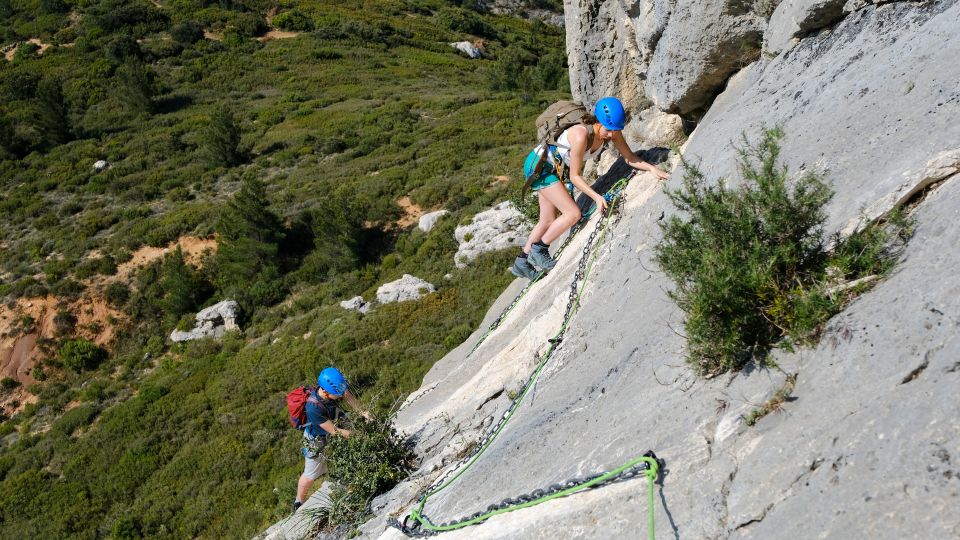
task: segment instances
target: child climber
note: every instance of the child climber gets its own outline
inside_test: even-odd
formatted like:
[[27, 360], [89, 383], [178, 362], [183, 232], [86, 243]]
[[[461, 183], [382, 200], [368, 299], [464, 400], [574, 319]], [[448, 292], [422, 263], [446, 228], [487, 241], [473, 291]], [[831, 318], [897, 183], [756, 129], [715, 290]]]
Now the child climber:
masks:
[[371, 416], [347, 389], [347, 381], [341, 372], [333, 367], [327, 367], [319, 373], [317, 381], [318, 387], [311, 393], [305, 405], [306, 421], [304, 432], [302, 453], [305, 459], [304, 470], [298, 481], [296, 498], [293, 504], [293, 512], [297, 511], [303, 503], [314, 480], [327, 472], [326, 459], [322, 452], [328, 435], [350, 437], [350, 431], [336, 427], [334, 423], [340, 413], [336, 402], [341, 398], [364, 418], [370, 420]]
[[[514, 275], [533, 280], [540, 274], [535, 267], [548, 271], [554, 267], [556, 262], [549, 252], [550, 244], [581, 219], [581, 212], [558, 174], [558, 169], [562, 169], [567, 180], [595, 201], [599, 212], [605, 211], [607, 204], [604, 198], [590, 187], [581, 176], [585, 161], [597, 157], [607, 141], [611, 141], [628, 164], [635, 169], [649, 171], [662, 181], [669, 178], [668, 174], [657, 167], [642, 160], [631, 151], [622, 134], [626, 119], [623, 104], [616, 97], [605, 97], [597, 102], [593, 115], [585, 114], [580, 123], [566, 129], [556, 140], [556, 145], [538, 146], [526, 158], [524, 172], [529, 181], [544, 151], [548, 152], [547, 163], [536, 178], [532, 179], [531, 189], [537, 193], [540, 210], [540, 217], [511, 269]], [[564, 164], [562, 168], [550, 166], [551, 161]]]

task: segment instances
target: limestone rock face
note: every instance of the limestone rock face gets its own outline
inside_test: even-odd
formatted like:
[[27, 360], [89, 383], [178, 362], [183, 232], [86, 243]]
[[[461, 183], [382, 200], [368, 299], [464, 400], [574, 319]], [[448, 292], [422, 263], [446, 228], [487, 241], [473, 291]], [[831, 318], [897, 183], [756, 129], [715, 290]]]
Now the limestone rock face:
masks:
[[455, 228], [455, 237], [459, 245], [455, 258], [455, 265], [459, 268], [463, 268], [480, 254], [485, 252], [499, 250], [514, 246], [522, 246], [531, 229], [522, 215], [510, 201], [505, 201], [491, 209], [477, 214], [469, 225], [462, 226]]
[[240, 330], [236, 320], [239, 315], [239, 304], [231, 300], [224, 300], [200, 311], [196, 315], [196, 324], [195, 328], [187, 332], [175, 330], [170, 334], [170, 339], [175, 342], [182, 342], [210, 337], [217, 339], [221, 338], [226, 332]]
[[428, 213], [420, 217], [418, 224], [419, 229], [425, 232], [429, 232], [443, 216], [449, 214], [449, 210], [440, 210]]
[[408, 274], [404, 274], [401, 279], [382, 285], [378, 288], [376, 295], [378, 300], [381, 304], [414, 300], [418, 299], [424, 295], [435, 291], [434, 286], [426, 281]]
[[[676, 212], [649, 174], [634, 179], [627, 189], [622, 221], [613, 226], [557, 353], [550, 359], [530, 395], [484, 454], [448, 488], [431, 499], [423, 512], [437, 523], [457, 519], [507, 498], [574, 477], [613, 468], [650, 448], [666, 460], [668, 471], [654, 505], [657, 538], [953, 538], [960, 532], [960, 516], [950, 510], [960, 494], [956, 448], [960, 448], [960, 402], [952, 398], [960, 381], [960, 283], [958, 251], [960, 184], [956, 150], [960, 148], [960, 41], [950, 37], [960, 23], [960, 4], [953, 1], [930, 4], [897, 3], [863, 8], [776, 57], [753, 64], [732, 79], [688, 140], [686, 151], [710, 177], [737, 178], [735, 143], [743, 132], [753, 139], [762, 125], [784, 124], [783, 158], [792, 171], [822, 167], [837, 194], [827, 208], [829, 233], [843, 228], [868, 208], [873, 216], [906, 199], [920, 201], [913, 211], [917, 227], [895, 271], [830, 321], [818, 346], [773, 356], [780, 370], [755, 368], [709, 380], [696, 378], [684, 364], [683, 315], [666, 293], [674, 287], [657, 268], [652, 250], [660, 237], [657, 216]], [[577, 236], [551, 272], [532, 289], [468, 359], [467, 355], [484, 329], [517, 294], [521, 281], [504, 292], [476, 334], [436, 364], [397, 414], [396, 426], [412, 436], [423, 459], [421, 469], [379, 502], [380, 515], [363, 528], [365, 538], [400, 539], [395, 530], [385, 528], [383, 515], [409, 510], [422, 488], [450, 470], [460, 453], [498, 421], [557, 329], [584, 239]], [[481, 525], [444, 535], [450, 538], [633, 538], [646, 519], [645, 483], [629, 481], [493, 518]], [[778, 391], [789, 373], [797, 376], [792, 400], [751, 427], [743, 419]], [[666, 186], [676, 190], [683, 178], [678, 171]]]
[[477, 59], [482, 57], [481, 51], [472, 43], [468, 41], [462, 41], [460, 42], [450, 43], [451, 46], [473, 59]]
[[650, 103], [638, 81], [642, 81], [661, 35], [666, 27], [674, 2], [667, 0], [626, 0], [622, 2], [600, 2], [593, 0], [564, 0], [565, 7], [568, 63], [570, 67], [571, 89], [575, 98], [592, 106], [599, 98], [610, 95], [617, 96], [629, 110], [645, 109]]
[[[656, 265], [654, 249], [662, 235], [657, 218], [677, 212], [651, 174], [636, 176], [624, 192], [623, 211], [596, 252], [588, 281], [577, 281], [580, 307], [567, 322], [561, 319], [588, 234], [574, 237], [554, 268], [519, 300], [501, 324], [470, 354], [482, 334], [527, 283], [518, 279], [502, 294], [473, 335], [436, 363], [397, 413], [394, 426], [408, 435], [422, 461], [414, 475], [374, 502], [375, 517], [361, 528], [361, 538], [400, 539], [403, 535], [386, 525], [387, 515], [406, 515], [425, 488], [446, 474], [502, 416], [563, 324], [567, 331], [526, 398], [484, 453], [422, 510], [435, 524], [460, 519], [501, 501], [575, 477], [610, 470], [652, 448], [666, 463], [666, 474], [654, 500], [656, 537], [747, 539], [790, 538], [958, 538], [960, 515], [954, 509], [960, 496], [960, 401], [955, 398], [960, 381], [960, 253], [955, 247], [960, 234], [960, 78], [960, 1], [864, 5], [832, 24], [802, 32], [790, 48], [758, 60], [728, 79], [686, 144], [685, 153], [710, 177], [738, 181], [736, 144], [742, 134], [755, 141], [762, 126], [783, 125], [782, 160], [793, 174], [812, 169], [823, 171], [836, 194], [826, 208], [826, 233], [851, 229], [908, 201], [916, 225], [894, 271], [828, 321], [818, 345], [773, 353], [776, 369], [755, 366], [711, 379], [697, 378], [685, 362], [684, 315], [667, 293], [675, 287]], [[636, 538], [646, 525], [648, 506], [644, 480], [629, 480], [495, 517], [482, 524], [442, 535], [450, 539], [551, 538]], [[750, 427], [744, 419], [783, 388], [788, 376], [797, 377], [791, 399]], [[576, 3], [592, 13], [636, 3], [585, 1]], [[623, 65], [615, 58], [612, 66], [597, 63], [596, 70], [611, 74]], [[684, 172], [676, 171], [665, 188], [679, 189]]]
[[367, 313], [372, 307], [371, 303], [365, 302], [362, 296], [357, 296], [348, 300], [342, 301], [338, 304], [343, 308], [349, 310], [357, 311], [361, 313]]
[[678, 113], [688, 113], [708, 105], [714, 94], [721, 89], [729, 76], [754, 59], [758, 54], [766, 21], [750, 11], [751, 4], [740, 0], [679, 0], [659, 41], [646, 75], [646, 93], [661, 110]]
[[777, 7], [772, 15], [766, 32], [764, 36], [764, 50], [770, 53], [777, 54], [791, 46], [794, 40], [821, 28], [834, 24], [843, 18], [845, 0], [784, 0]]

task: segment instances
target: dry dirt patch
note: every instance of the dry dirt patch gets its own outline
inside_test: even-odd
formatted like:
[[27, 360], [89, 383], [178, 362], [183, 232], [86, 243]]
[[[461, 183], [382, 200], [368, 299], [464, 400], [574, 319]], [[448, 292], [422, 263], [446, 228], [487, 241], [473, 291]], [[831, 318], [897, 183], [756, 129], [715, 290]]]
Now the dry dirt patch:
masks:
[[162, 248], [146, 246], [142, 247], [133, 253], [131, 260], [118, 265], [115, 279], [126, 279], [137, 269], [160, 258], [179, 247], [183, 252], [186, 262], [195, 265], [200, 263], [205, 252], [215, 252], [217, 247], [215, 238], [207, 238], [184, 236]]
[[413, 203], [410, 198], [405, 196], [399, 199], [397, 203], [405, 213], [398, 221], [396, 225], [400, 228], [405, 228], [417, 224], [420, 218], [424, 213], [423, 209], [420, 206]]
[[[38, 54], [42, 55], [45, 51], [51, 47], [51, 44], [44, 43], [36, 38], [32, 38], [27, 41], [39, 47]], [[7, 61], [12, 61], [15, 55], [18, 48], [19, 48], [19, 44], [5, 50], [4, 52], [4, 56]]]

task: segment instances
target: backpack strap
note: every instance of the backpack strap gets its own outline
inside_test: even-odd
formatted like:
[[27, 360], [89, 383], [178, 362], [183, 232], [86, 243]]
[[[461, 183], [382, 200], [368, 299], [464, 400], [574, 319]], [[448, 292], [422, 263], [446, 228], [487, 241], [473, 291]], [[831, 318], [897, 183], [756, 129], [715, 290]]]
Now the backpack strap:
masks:
[[[524, 184], [521, 189], [520, 202], [523, 208], [526, 203], [526, 193], [532, 184], [541, 174], [546, 163], [548, 154], [550, 154], [548, 146], [548, 142], [546, 138], [539, 143], [538, 147], [545, 149], [541, 153], [539, 158], [530, 176], [527, 177]], [[588, 151], [592, 148], [595, 138], [595, 130], [593, 124], [587, 124], [582, 124], [586, 128], [588, 137], [587, 146]], [[561, 181], [564, 181], [564, 174], [558, 170], [558, 174]]]

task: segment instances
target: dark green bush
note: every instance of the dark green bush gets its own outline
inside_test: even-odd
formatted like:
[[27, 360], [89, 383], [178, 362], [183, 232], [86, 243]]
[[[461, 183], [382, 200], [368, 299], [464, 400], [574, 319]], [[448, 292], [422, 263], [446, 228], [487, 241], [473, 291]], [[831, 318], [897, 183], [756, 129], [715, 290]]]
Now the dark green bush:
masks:
[[824, 209], [833, 192], [816, 174], [808, 172], [788, 185], [788, 170], [778, 162], [783, 132], [778, 128], [765, 131], [756, 146], [746, 145], [739, 151], [742, 182], [738, 187], [728, 187], [722, 179], [711, 185], [697, 166], [684, 161], [684, 188], [667, 194], [684, 216], [674, 216], [661, 225], [665, 236], [657, 248], [657, 260], [664, 272], [676, 283], [671, 296], [685, 312], [689, 360], [699, 374], [710, 376], [740, 368], [752, 359], [762, 360], [781, 338], [784, 346], [811, 341], [828, 318], [839, 311], [849, 298], [847, 293], [830, 293], [828, 268], [833, 268], [841, 281], [889, 270], [895, 254], [883, 225], [877, 225], [841, 241], [831, 253], [826, 250], [823, 231]]
[[172, 38], [179, 43], [186, 45], [191, 45], [203, 39], [204, 35], [203, 26], [196, 21], [188, 20], [171, 27], [170, 32]]
[[369, 503], [376, 496], [388, 490], [408, 476], [415, 464], [415, 455], [404, 445], [388, 421], [383, 420], [365, 421], [361, 419], [354, 425], [349, 438], [330, 437], [326, 450], [330, 478], [338, 482], [330, 494], [330, 507], [321, 513], [321, 526], [353, 525], [361, 523], [369, 513]]
[[11, 390], [20, 386], [19, 381], [10, 377], [3, 377], [0, 381], [0, 389], [5, 390]]
[[274, 17], [272, 21], [275, 26], [284, 30], [305, 32], [313, 29], [313, 22], [311, 18], [299, 10], [293, 9], [293, 10], [282, 13]]
[[698, 167], [685, 162], [684, 189], [667, 193], [671, 200], [687, 217], [672, 216], [663, 226], [664, 239], [657, 249], [657, 259], [661, 267], [677, 286], [671, 295], [687, 314], [686, 327], [690, 362], [700, 374], [711, 375], [742, 367], [751, 357], [764, 355], [785, 331], [771, 321], [770, 310], [781, 304], [798, 283], [808, 282], [825, 263], [821, 226], [824, 220], [823, 206], [831, 199], [832, 192], [819, 177], [809, 172], [795, 182], [792, 192], [786, 187], [787, 170], [778, 164], [780, 129], [766, 130], [758, 146], [740, 149], [743, 183], [737, 188], [728, 188], [723, 181], [711, 186]]
[[66, 342], [59, 350], [59, 358], [65, 366], [77, 372], [94, 369], [107, 357], [107, 352], [103, 348], [83, 339], [74, 339]]

